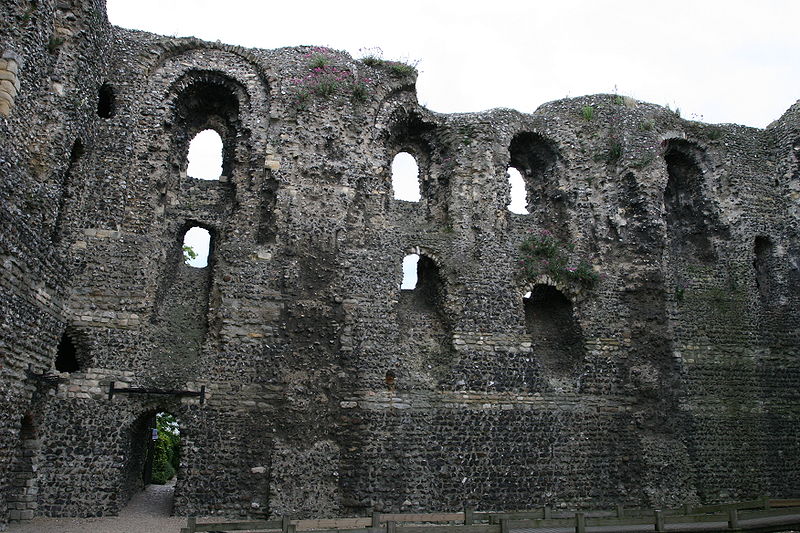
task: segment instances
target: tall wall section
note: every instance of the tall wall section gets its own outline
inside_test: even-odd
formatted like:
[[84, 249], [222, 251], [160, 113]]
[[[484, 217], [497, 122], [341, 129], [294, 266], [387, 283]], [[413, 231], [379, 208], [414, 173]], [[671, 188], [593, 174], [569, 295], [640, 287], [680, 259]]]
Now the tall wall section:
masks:
[[[162, 410], [178, 417], [182, 439], [175, 512], [239, 516], [348, 514], [391, 509], [517, 508], [546, 503], [593, 506], [616, 502], [659, 505], [800, 493], [799, 311], [800, 104], [765, 130], [685, 121], [667, 109], [611, 94], [554, 101], [527, 115], [509, 109], [457, 115], [435, 114], [416, 103], [415, 73], [390, 62], [354, 60], [343, 53], [309, 47], [257, 50], [125, 30], [108, 25], [102, 2], [10, 2], [0, 24], [0, 98], [0, 266], [0, 418], [0, 517], [114, 515], [140, 488], [147, 419]], [[601, 279], [593, 286], [568, 275], [524, 276], [520, 245], [546, 234], [561, 239], [568, 269], [584, 259]], [[205, 128], [218, 132], [224, 144], [221, 179], [202, 182], [187, 175], [188, 141]], [[394, 200], [390, 165], [401, 150], [414, 155], [419, 167], [420, 202]], [[182, 238], [195, 225], [211, 234], [209, 266], [195, 269], [182, 263]], [[509, 166], [524, 175], [529, 215], [509, 212]], [[401, 290], [403, 257], [420, 254], [418, 288]], [[200, 392], [205, 395], [125, 394], [124, 387]]]

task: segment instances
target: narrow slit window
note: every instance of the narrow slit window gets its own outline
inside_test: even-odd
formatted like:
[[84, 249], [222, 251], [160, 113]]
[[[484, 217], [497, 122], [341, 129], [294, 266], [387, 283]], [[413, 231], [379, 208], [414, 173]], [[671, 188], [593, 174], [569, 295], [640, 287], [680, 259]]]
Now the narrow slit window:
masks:
[[400, 152], [394, 158], [391, 166], [392, 174], [392, 186], [394, 199], [412, 202], [418, 202], [421, 198], [419, 179], [419, 171], [417, 163], [414, 157], [410, 154], [406, 152]]
[[206, 229], [196, 226], [191, 228], [185, 233], [182, 248], [185, 264], [195, 268], [205, 268], [208, 264], [208, 259], [211, 241], [210, 233]]
[[187, 173], [191, 177], [203, 180], [218, 180], [222, 174], [223, 156], [223, 143], [219, 134], [215, 131], [210, 129], [202, 131], [195, 136], [192, 140], [189, 147]]
[[517, 214], [529, 214], [527, 207], [527, 198], [525, 182], [519, 170], [514, 167], [508, 167], [507, 172], [508, 179], [510, 186], [510, 198], [507, 207], [510, 212]]
[[417, 270], [419, 259], [419, 254], [409, 254], [404, 257], [403, 262], [403, 279], [401, 285], [401, 290], [413, 290], [417, 287], [418, 277]]
[[115, 112], [115, 93], [113, 87], [107, 83], [104, 83], [98, 91], [98, 104], [97, 113], [100, 118], [112, 118]]

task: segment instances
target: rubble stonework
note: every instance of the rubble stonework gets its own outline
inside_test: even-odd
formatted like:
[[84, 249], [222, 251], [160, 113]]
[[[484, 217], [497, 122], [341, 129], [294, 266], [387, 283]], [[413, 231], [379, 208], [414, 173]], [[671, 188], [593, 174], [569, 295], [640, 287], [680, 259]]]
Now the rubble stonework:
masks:
[[[514, 509], [547, 503], [594, 507], [615, 503], [664, 506], [769, 495], [796, 498], [800, 492], [800, 102], [765, 129], [691, 122], [662, 107], [614, 95], [587, 96], [546, 103], [530, 115], [507, 109], [445, 116], [418, 105], [413, 70], [310, 47], [259, 50], [127, 30], [108, 25], [103, 0], [6, 1], [0, 16], [0, 405], [0, 519], [115, 514], [140, 487], [148, 417], [160, 410], [177, 416], [183, 440], [174, 509], [180, 514], [332, 516], [391, 510]], [[520, 244], [543, 231], [559, 236], [571, 261], [587, 259], [602, 279], [592, 287], [546, 276], [522, 278]], [[189, 140], [209, 127], [224, 139], [222, 179], [198, 181], [186, 173]], [[417, 158], [422, 199], [415, 203], [393, 199], [390, 163], [400, 150]], [[198, 270], [182, 263], [182, 235], [191, 226], [205, 227], [213, 237], [209, 266]], [[529, 215], [509, 212], [509, 165], [525, 175]], [[421, 254], [418, 289], [400, 290], [402, 259], [409, 253]], [[205, 395], [108, 394], [113, 386], [200, 392]], [[56, 359], [73, 351], [75, 369], [57, 372]]]

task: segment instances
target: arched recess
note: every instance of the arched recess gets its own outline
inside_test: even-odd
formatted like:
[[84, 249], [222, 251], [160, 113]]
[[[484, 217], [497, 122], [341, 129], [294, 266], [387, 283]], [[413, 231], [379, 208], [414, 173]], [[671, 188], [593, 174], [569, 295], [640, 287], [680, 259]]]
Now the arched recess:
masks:
[[762, 306], [768, 307], [774, 304], [774, 300], [777, 296], [776, 291], [776, 270], [775, 245], [769, 237], [760, 235], [755, 237], [753, 250], [754, 254], [753, 259], [753, 265], [756, 287]]
[[388, 115], [388, 126], [384, 140], [387, 156], [386, 167], [391, 168], [397, 154], [405, 153], [412, 157], [417, 166], [419, 193], [419, 201], [426, 206], [428, 216], [443, 222], [448, 218], [449, 177], [433, 162], [436, 156], [435, 151], [437, 146], [436, 125], [417, 111], [409, 111], [400, 106]]
[[22, 418], [20, 425], [19, 442], [14, 454], [13, 464], [9, 474], [10, 485], [7, 489], [9, 514], [8, 518], [12, 521], [26, 521], [34, 518], [38, 504], [38, 486], [36, 473], [38, 469], [39, 457], [41, 442], [37, 425], [33, 413], [26, 413]]
[[[137, 417], [128, 428], [123, 442], [125, 462], [121, 472], [120, 495], [121, 508], [133, 495], [142, 490], [149, 484], [153, 483], [160, 484], [162, 480], [158, 479], [153, 475], [154, 471], [160, 471], [164, 469], [153, 463], [164, 460], [163, 448], [168, 444], [163, 433], [164, 423], [160, 415], [166, 415], [173, 420], [177, 427], [174, 433], [178, 434], [178, 445], [176, 450], [180, 460], [184, 460], [184, 445], [186, 430], [179, 416], [174, 415], [178, 411], [170, 406], [161, 406], [149, 409]], [[176, 482], [175, 487], [176, 494], [180, 489], [184, 471], [179, 460], [175, 469]]]
[[531, 340], [533, 354], [548, 371], [558, 374], [570, 374], [583, 362], [585, 354], [584, 340], [581, 328], [575, 316], [572, 301], [560, 290], [552, 286], [544, 284], [538, 284], [522, 297], [526, 330]]
[[54, 362], [55, 371], [63, 372], [72, 372], [85, 371], [89, 360], [88, 350], [74, 330], [67, 328], [62, 335], [58, 345]]
[[524, 207], [532, 216], [539, 227], [549, 230], [562, 239], [568, 239], [567, 199], [559, 187], [560, 159], [555, 143], [534, 132], [519, 132], [513, 137], [509, 147], [509, 167], [517, 170], [524, 181], [526, 198]]
[[676, 264], [681, 262], [711, 264], [716, 260], [716, 254], [711, 238], [719, 232], [719, 225], [714, 207], [705, 192], [705, 176], [708, 170], [704, 151], [696, 145], [681, 139], [672, 139], [665, 142], [666, 148], [664, 154], [668, 177], [664, 193], [665, 216], [669, 243]]
[[185, 172], [188, 164], [189, 145], [196, 135], [205, 130], [214, 130], [222, 141], [222, 176], [231, 178], [237, 158], [237, 144], [244, 135], [240, 117], [240, 107], [249, 100], [247, 93], [239, 82], [217, 71], [205, 71], [193, 70], [186, 73], [175, 85], [172, 89], [177, 95], [174, 101], [174, 153], [179, 155], [175, 165]]
[[[447, 284], [439, 266], [433, 257], [418, 249], [414, 249], [403, 258], [404, 273], [397, 305], [397, 316], [400, 342], [398, 359], [390, 369], [392, 376], [392, 385], [400, 390], [435, 388], [445, 377], [452, 358], [452, 322], [449, 315], [447, 301]], [[415, 268], [414, 276], [408, 269]]]

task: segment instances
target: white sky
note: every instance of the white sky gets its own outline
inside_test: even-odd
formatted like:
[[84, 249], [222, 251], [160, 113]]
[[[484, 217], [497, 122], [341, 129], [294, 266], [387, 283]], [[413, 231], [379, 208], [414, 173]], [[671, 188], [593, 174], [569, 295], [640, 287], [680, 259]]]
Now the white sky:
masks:
[[355, 57], [365, 55], [359, 50], [380, 47], [385, 58], [418, 62], [418, 98], [423, 105], [438, 112], [468, 112], [506, 106], [530, 113], [543, 103], [568, 96], [616, 92], [649, 102], [680, 108], [682, 117], [716, 123], [732, 122], [761, 128], [780, 117], [800, 96], [800, 0], [672, 0], [656, 2], [651, 0], [495, 0], [483, 3], [470, 0], [405, 0], [396, 3], [371, 0], [275, 0], [107, 0], [110, 21], [120, 26], [176, 36], [191, 36], [250, 47], [269, 48], [310, 44], [345, 50]]

